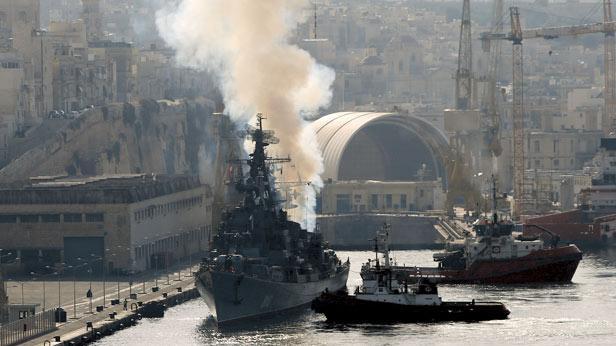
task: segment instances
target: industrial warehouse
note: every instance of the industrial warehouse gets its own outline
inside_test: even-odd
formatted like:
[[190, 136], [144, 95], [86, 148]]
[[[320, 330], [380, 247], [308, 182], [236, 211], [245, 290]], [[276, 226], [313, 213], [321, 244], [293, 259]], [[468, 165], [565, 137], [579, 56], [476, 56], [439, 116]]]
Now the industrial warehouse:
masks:
[[3, 258], [2, 267], [5, 272], [18, 271], [38, 271], [48, 266], [54, 269], [99, 260], [97, 267], [111, 273], [119, 270], [123, 273], [138, 272], [156, 266], [162, 268], [206, 249], [211, 230], [212, 194], [209, 186], [201, 184], [198, 178], [183, 176], [171, 176], [146, 174], [72, 178], [62, 177], [36, 177], [25, 187], [0, 189], [0, 223], [3, 233], [12, 236], [0, 238], [0, 246]]

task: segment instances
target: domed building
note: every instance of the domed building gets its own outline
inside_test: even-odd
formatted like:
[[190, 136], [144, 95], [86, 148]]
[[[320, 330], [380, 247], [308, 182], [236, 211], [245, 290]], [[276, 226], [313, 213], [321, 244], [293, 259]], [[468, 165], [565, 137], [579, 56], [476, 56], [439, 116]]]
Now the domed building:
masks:
[[[324, 235], [331, 228], [346, 229], [353, 228], [357, 230], [358, 225], [350, 226], [348, 222], [355, 224], [358, 220], [365, 232], [373, 232], [372, 224], [378, 224], [384, 215], [398, 215], [405, 228], [418, 220], [429, 225], [428, 234], [433, 235], [431, 220], [411, 218], [418, 213], [444, 209], [447, 175], [444, 162], [448, 149], [448, 144], [445, 134], [424, 119], [409, 114], [365, 112], [341, 112], [325, 116], [312, 123], [324, 160], [324, 170], [322, 177], [325, 183], [318, 201], [319, 222]], [[333, 227], [333, 223], [341, 223], [347, 223], [341, 227]]]

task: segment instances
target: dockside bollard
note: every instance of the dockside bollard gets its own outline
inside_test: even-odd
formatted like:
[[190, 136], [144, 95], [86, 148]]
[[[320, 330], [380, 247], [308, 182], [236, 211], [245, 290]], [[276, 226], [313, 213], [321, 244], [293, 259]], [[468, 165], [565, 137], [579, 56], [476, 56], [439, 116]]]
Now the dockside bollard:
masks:
[[91, 330], [93, 330], [93, 325], [92, 321], [87, 321], [86, 324], [86, 331]]

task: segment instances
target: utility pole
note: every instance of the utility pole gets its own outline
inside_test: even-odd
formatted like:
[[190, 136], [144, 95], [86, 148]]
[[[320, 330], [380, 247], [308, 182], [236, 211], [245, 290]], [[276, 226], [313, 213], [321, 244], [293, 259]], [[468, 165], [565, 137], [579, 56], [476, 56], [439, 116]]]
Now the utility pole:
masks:
[[470, 0], [463, 0], [463, 5], [461, 26], [460, 33], [459, 46], [458, 65], [456, 73], [456, 86], [455, 93], [456, 103], [455, 105], [457, 110], [467, 110], [471, 108], [472, 88], [472, 47], [471, 32], [470, 9]]
[[514, 161], [513, 166], [514, 174], [514, 197], [515, 205], [513, 211], [514, 219], [524, 213], [524, 173], [525, 169], [524, 158], [524, 115], [523, 92], [523, 60], [522, 31], [519, 16], [519, 11], [518, 7], [510, 7], [511, 25], [512, 52], [513, 66], [513, 110], [512, 114], [513, 126], [513, 151]]

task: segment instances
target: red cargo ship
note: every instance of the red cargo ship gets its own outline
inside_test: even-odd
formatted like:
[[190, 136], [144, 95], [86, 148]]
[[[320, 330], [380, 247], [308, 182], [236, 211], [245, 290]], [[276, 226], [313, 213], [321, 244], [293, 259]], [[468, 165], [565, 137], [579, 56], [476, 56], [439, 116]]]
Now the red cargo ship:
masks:
[[546, 228], [559, 236], [562, 240], [575, 243], [586, 248], [609, 246], [616, 243], [616, 138], [602, 138], [599, 152], [593, 161], [600, 162], [598, 174], [593, 177], [591, 186], [580, 191], [580, 208], [559, 213], [528, 218], [524, 225], [524, 235], [536, 235], [541, 232], [541, 228]]
[[[439, 283], [448, 283], [517, 284], [570, 282], [582, 257], [582, 252], [574, 245], [558, 246], [559, 236], [540, 226], [535, 226], [543, 234], [530, 237], [521, 235], [517, 237], [513, 237], [514, 224], [507, 221], [499, 221], [495, 204], [492, 220], [478, 220], [474, 225], [475, 236], [468, 236], [462, 244], [449, 244], [446, 252], [434, 254], [434, 260], [439, 262], [438, 268], [404, 267], [395, 267], [394, 271], [405, 276], [417, 279], [424, 277], [428, 277]], [[496, 202], [496, 189], [493, 185], [493, 198]]]

